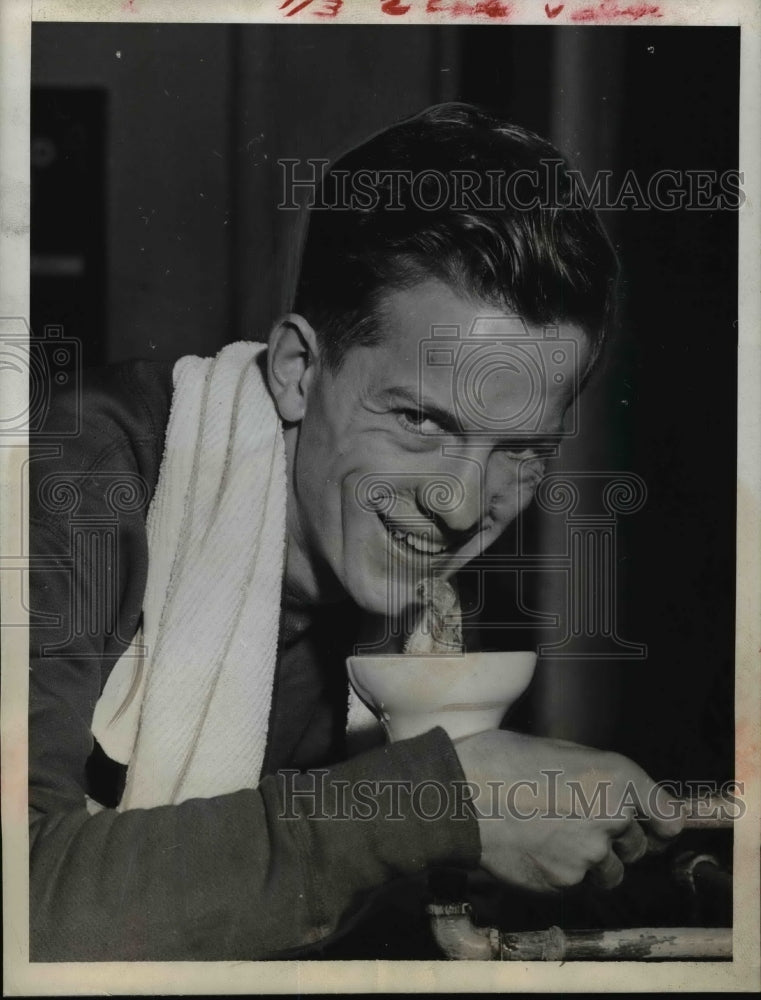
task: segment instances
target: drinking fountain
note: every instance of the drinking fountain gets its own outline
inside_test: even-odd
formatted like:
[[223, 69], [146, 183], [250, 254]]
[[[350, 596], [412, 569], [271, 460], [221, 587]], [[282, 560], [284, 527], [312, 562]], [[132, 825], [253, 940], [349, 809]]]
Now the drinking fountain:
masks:
[[528, 686], [536, 666], [536, 654], [532, 652], [468, 652], [455, 654], [431, 653], [423, 655], [395, 654], [352, 656], [347, 659], [348, 676], [357, 695], [379, 720], [391, 742], [416, 736], [440, 725], [453, 740], [498, 727], [506, 712]]

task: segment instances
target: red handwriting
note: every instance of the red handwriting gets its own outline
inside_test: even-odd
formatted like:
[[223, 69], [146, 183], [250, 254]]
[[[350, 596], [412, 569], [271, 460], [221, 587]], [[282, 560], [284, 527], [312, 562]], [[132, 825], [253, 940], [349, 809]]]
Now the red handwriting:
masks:
[[579, 22], [597, 21], [620, 18], [624, 18], [634, 21], [648, 16], [662, 17], [660, 4], [644, 3], [633, 3], [623, 7], [615, 0], [603, 0], [595, 6], [586, 7], [571, 13], [571, 20]]
[[[320, 17], [335, 17], [341, 9], [343, 5], [343, 0], [299, 0], [285, 0], [278, 9], [283, 10], [290, 8], [284, 16], [291, 17], [299, 13], [306, 8], [310, 8], [310, 13]], [[295, 2], [296, 6], [290, 6]]]
[[[572, 22], [601, 22], [626, 19], [633, 22], [646, 17], [662, 17], [662, 4], [643, 2], [622, 3], [617, 0], [598, 0], [598, 2], [574, 9], [566, 9], [572, 6], [563, 2], [553, 6], [548, 2], [543, 5], [547, 19], [555, 19], [564, 11]], [[515, 4], [506, 0], [425, 0], [425, 13], [430, 14], [442, 14], [452, 18], [466, 18], [483, 17], [504, 21], [510, 19], [514, 11]], [[287, 17], [292, 17], [306, 10], [316, 17], [335, 18], [344, 7], [344, 0], [282, 0], [279, 9]], [[378, 0], [381, 14], [396, 17], [407, 15], [413, 7], [413, 0]], [[134, 0], [125, 0], [125, 6], [131, 10]]]
[[508, 19], [512, 13], [512, 4], [499, 0], [449, 0], [428, 0], [426, 9], [426, 13], [444, 13], [454, 17], [486, 16], [493, 19]]

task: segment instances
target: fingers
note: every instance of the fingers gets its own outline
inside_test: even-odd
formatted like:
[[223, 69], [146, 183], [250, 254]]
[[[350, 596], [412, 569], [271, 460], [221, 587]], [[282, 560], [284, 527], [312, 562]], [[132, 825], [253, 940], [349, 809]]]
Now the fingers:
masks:
[[649, 785], [648, 792], [648, 807], [646, 811], [649, 830], [655, 838], [669, 842], [681, 832], [684, 826], [683, 805], [675, 801], [672, 794], [646, 776]]
[[624, 877], [625, 871], [623, 862], [613, 850], [609, 850], [604, 859], [590, 869], [588, 875], [589, 881], [601, 888], [610, 889], [620, 884]]
[[648, 853], [660, 853], [666, 850], [673, 841], [673, 835], [666, 838], [658, 836], [651, 828], [643, 829], [642, 825], [632, 818], [624, 830], [611, 838], [609, 853], [589, 871], [588, 880], [601, 888], [613, 888], [621, 882], [625, 873], [625, 867], [635, 863]]
[[641, 859], [648, 850], [648, 838], [639, 823], [633, 821], [623, 832], [613, 840], [612, 846], [617, 855], [624, 864], [631, 864]]
[[[649, 846], [648, 836], [638, 822], [631, 815], [627, 826], [618, 834], [609, 834], [610, 839], [606, 839], [604, 845], [599, 845], [596, 854], [592, 859], [594, 863], [588, 873], [587, 879], [591, 884], [604, 889], [612, 889], [621, 883], [625, 874], [625, 866], [637, 862], [647, 853]], [[598, 860], [601, 853], [602, 857]]]
[[614, 838], [614, 848], [623, 862], [629, 864], [638, 860], [647, 852], [657, 854], [664, 852], [681, 832], [684, 825], [682, 806], [667, 789], [657, 783], [633, 762], [624, 760], [628, 769], [626, 788], [628, 802], [633, 806], [641, 821], [642, 825], [632, 818]]
[[627, 811], [630, 806], [634, 807], [639, 817], [646, 822], [648, 837], [654, 844], [672, 841], [683, 829], [684, 821], [682, 804], [675, 800], [672, 793], [654, 780], [643, 770], [627, 758], [614, 755], [615, 766], [622, 784], [623, 793], [622, 802], [627, 803]]
[[660, 853], [668, 848], [683, 827], [683, 818], [679, 806], [664, 788], [657, 785], [645, 772], [633, 765], [636, 774], [630, 783], [637, 809], [644, 822], [644, 827], [634, 817], [634, 810], [630, 808], [623, 811], [629, 814], [620, 820], [625, 824], [622, 829], [611, 836], [611, 849], [608, 855], [589, 872], [589, 882], [604, 888], [613, 888], [621, 882], [625, 873], [624, 865], [634, 864], [647, 853]]

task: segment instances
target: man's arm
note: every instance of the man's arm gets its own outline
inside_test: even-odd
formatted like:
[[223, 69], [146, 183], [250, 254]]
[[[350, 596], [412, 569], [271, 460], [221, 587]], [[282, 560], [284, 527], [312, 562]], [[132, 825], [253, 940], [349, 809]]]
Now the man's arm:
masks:
[[[109, 809], [90, 817], [83, 806], [50, 812], [32, 810], [31, 901], [31, 960], [210, 960], [271, 958], [308, 946], [330, 935], [361, 903], [366, 892], [394, 878], [417, 873], [435, 863], [474, 866], [481, 851], [475, 821], [463, 813], [459, 821], [424, 821], [410, 813], [407, 796], [401, 795], [394, 819], [393, 789], [432, 775], [444, 786], [461, 775], [446, 735], [440, 730], [357, 758], [322, 773], [303, 775], [297, 787], [284, 785], [277, 775], [266, 778], [259, 788], [171, 806], [117, 813]], [[356, 800], [350, 791], [359, 787], [361, 794]]]
[[[315, 943], [335, 931], [344, 916], [361, 903], [364, 893], [394, 878], [414, 874], [435, 863], [476, 865], [481, 850], [474, 817], [462, 810], [460, 822], [415, 816], [408, 795], [394, 791], [432, 778], [446, 787], [463, 777], [451, 743], [442, 730], [366, 754], [317, 775], [267, 777], [257, 789], [146, 810], [87, 812], [86, 762], [94, 745], [89, 726], [99, 692], [103, 650], [95, 640], [78, 640], [78, 655], [36, 656], [32, 662], [30, 705], [30, 891], [32, 960], [208, 960], [266, 958]], [[61, 626], [36, 631], [50, 645], [66, 638], [71, 591], [66, 572], [35, 572], [32, 587], [35, 610], [61, 614]], [[34, 534], [50, 557], [55, 553], [56, 538], [39, 527]]]
[[[118, 543], [107, 566], [109, 585], [94, 573], [97, 545], [90, 551], [75, 530], [109, 513], [105, 500], [110, 486], [127, 476], [141, 477], [152, 492], [161, 452], [162, 407], [150, 407], [144, 417], [136, 399], [139, 388], [125, 369], [122, 395], [111, 385], [106, 398], [85, 403], [83, 435], [65, 445], [62, 457], [34, 459], [31, 531], [33, 566], [29, 590], [34, 624], [30, 662], [30, 869], [31, 955], [33, 961], [75, 960], [250, 959], [276, 956], [321, 940], [360, 902], [365, 892], [395, 877], [416, 873], [437, 862], [476, 865], [480, 851], [477, 824], [469, 814], [459, 823], [416, 817], [402, 798], [405, 820], [388, 818], [389, 791], [396, 782], [434, 779], [445, 785], [463, 776], [450, 742], [442, 731], [353, 759], [312, 780], [309, 774], [286, 786], [277, 776], [266, 778], [258, 789], [148, 810], [88, 812], [86, 764], [93, 748], [90, 721], [106, 675], [135, 631], [141, 608], [147, 563], [144, 510], [131, 509], [118, 515]], [[344, 811], [335, 794], [338, 789], [362, 789], [364, 799], [351, 819], [322, 819]], [[58, 472], [73, 483], [78, 499], [75, 513], [66, 507], [71, 494], [53, 490]], [[370, 778], [379, 792], [357, 782]], [[106, 601], [111, 585], [113, 608]]]

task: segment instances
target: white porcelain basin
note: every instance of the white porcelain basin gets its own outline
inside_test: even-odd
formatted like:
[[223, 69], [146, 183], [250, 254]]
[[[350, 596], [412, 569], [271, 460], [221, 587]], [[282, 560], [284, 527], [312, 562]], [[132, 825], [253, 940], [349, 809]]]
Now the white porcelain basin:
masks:
[[532, 652], [487, 652], [456, 655], [406, 655], [352, 656], [347, 659], [348, 674], [355, 691], [365, 704], [379, 719], [391, 741], [413, 737], [441, 725], [453, 740], [497, 727], [506, 711], [526, 689], [534, 672], [537, 655]]

